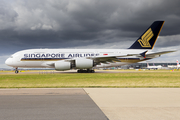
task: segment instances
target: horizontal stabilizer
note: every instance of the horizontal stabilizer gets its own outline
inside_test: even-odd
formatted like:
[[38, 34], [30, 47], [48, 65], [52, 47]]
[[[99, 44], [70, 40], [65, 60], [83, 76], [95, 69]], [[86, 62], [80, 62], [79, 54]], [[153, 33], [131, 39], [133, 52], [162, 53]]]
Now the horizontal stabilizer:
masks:
[[172, 51], [167, 51], [159, 52], [147, 54], [146, 53], [146, 57], [153, 57], [159, 55], [165, 54], [173, 52], [176, 52], [176, 50]]

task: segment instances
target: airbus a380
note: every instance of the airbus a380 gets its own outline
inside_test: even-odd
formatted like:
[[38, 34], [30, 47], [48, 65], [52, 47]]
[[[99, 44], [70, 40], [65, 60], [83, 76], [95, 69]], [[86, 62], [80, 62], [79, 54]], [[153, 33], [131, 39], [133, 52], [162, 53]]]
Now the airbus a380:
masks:
[[164, 23], [164, 21], [156, 21], [152, 23], [152, 24], [128, 49], [33, 49], [23, 50], [15, 53], [9, 58], [4, 63], [8, 65], [15, 68], [15, 73], [18, 73], [18, 67], [23, 68], [55, 68], [55, 70], [60, 71], [68, 70], [73, 69], [78, 69], [77, 72], [79, 73], [86, 72], [90, 72], [92, 73], [96, 71], [92, 70], [95, 68], [112, 67], [120, 66], [143, 61], [158, 57], [159, 57], [163, 54], [169, 53], [175, 51], [173, 51], [151, 52], [147, 50], [152, 50], [156, 42], [158, 36], [161, 30]]

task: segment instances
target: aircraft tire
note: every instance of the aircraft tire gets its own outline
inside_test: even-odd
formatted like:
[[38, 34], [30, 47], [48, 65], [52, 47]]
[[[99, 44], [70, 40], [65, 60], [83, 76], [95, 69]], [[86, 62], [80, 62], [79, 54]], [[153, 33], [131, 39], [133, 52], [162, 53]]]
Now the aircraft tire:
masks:
[[95, 73], [95, 71], [93, 70], [77, 70], [77, 73]]
[[15, 70], [15, 73], [18, 74], [20, 72], [17, 70]]
[[90, 71], [91, 73], [95, 73], [95, 71], [93, 70]]

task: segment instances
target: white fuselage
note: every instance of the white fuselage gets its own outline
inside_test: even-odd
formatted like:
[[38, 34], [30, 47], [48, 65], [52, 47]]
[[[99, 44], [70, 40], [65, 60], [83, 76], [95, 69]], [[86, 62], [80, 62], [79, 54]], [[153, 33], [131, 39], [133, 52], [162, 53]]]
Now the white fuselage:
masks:
[[156, 66], [147, 66], [147, 69], [162, 69], [162, 66], [160, 65]]
[[[161, 54], [167, 54], [165, 53], [175, 52], [173, 51], [166, 51], [151, 53], [147, 50], [152, 50], [156, 42], [158, 36], [161, 30], [164, 23], [164, 21], [154, 21], [142, 35], [127, 49], [33, 49], [25, 50], [17, 52], [7, 59], [5, 63], [9, 66], [16, 68], [15, 74], [16, 73], [18, 73], [17, 67], [32, 68], [55, 68], [55, 70], [59, 70], [59, 71], [63, 70], [78, 69], [78, 72], [89, 72], [93, 73], [94, 72], [93, 68], [115, 67], [129, 64], [151, 59], [153, 58], [160, 57]], [[85, 71], [82, 69], [86, 69]]]
[[121, 55], [133, 54], [137, 54], [141, 53], [146, 50], [130, 49], [28, 49], [30, 50], [25, 50], [17, 52], [7, 59], [5, 63], [9, 66], [16, 68], [16, 67], [29, 68], [54, 68], [54, 66], [52, 64], [58, 61], [68, 60], [73, 59], [80, 59], [93, 58], [103, 56], [101, 57], [111, 56], [122, 56], [117, 59], [119, 59], [119, 61], [118, 61], [102, 63], [93, 67], [96, 67], [94, 68], [111, 67], [120, 66], [138, 62], [145, 60], [147, 60], [142, 57], [138, 56], [121, 57], [123, 56]]

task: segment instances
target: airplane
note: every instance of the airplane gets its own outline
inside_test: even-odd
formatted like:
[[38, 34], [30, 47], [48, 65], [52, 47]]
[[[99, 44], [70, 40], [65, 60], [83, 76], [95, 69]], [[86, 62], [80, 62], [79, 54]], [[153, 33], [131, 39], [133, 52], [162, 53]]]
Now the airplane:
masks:
[[14, 68], [15, 68], [15, 73], [19, 73], [18, 68], [55, 68], [55, 70], [59, 71], [63, 71], [73, 69], [77, 69], [78, 74], [79, 73], [95, 73], [94, 69], [97, 68], [117, 67], [118, 66], [126, 65], [143, 61], [159, 57], [163, 54], [170, 53], [176, 51], [167, 51], [155, 52], [151, 52], [157, 40], [159, 34], [165, 21], [154, 21], [142, 35], [127, 49], [29, 49], [20, 51], [15, 53], [8, 58], [5, 62], [5, 64]]
[[148, 70], [152, 69], [157, 70], [158, 69], [162, 69], [162, 66], [161, 65], [155, 66], [153, 62], [153, 66], [149, 66], [148, 62], [147, 64], [147, 68]]
[[175, 69], [175, 68], [179, 69], [180, 67], [178, 60], [176, 61], [177, 63], [177, 65], [168, 65], [168, 68]]

